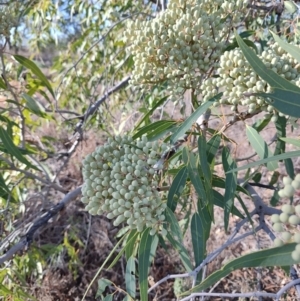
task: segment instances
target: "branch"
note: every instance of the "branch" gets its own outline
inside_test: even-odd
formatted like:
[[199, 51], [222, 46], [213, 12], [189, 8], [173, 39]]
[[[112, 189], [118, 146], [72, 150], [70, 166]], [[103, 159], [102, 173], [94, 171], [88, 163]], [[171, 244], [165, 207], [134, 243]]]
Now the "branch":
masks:
[[60, 153], [60, 157], [66, 156], [70, 157], [76, 149], [82, 139], [82, 129], [87, 119], [96, 112], [102, 103], [111, 95], [129, 84], [130, 76], [129, 76], [125, 78], [121, 81], [121, 82], [106, 92], [102, 97], [89, 107], [83, 115], [77, 116], [71, 119], [80, 119], [80, 122], [77, 123], [74, 132], [73, 137], [75, 137], [75, 140], [72, 145], [68, 151], [69, 152]]
[[[39, 219], [32, 223], [32, 224], [26, 232], [26, 233], [21, 239], [21, 240], [8, 250], [4, 255], [0, 256], [0, 264], [2, 264], [8, 260], [9, 260], [17, 253], [23, 250], [27, 250], [29, 246], [32, 242], [34, 237], [35, 232], [42, 226], [46, 224], [49, 220], [65, 207], [68, 203], [77, 198], [81, 193], [81, 186], [65, 195], [61, 202], [52, 207], [45, 213], [41, 215]], [[9, 245], [9, 241], [5, 240], [0, 244], [0, 249], [6, 249]]]

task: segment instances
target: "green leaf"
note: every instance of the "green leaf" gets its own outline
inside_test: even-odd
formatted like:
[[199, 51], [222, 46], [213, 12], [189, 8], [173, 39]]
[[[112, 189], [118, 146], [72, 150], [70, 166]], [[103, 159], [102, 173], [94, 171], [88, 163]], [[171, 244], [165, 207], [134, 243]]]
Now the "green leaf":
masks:
[[25, 93], [23, 93], [23, 97], [26, 102], [26, 105], [27, 109], [36, 115], [42, 117], [42, 118], [46, 118], [48, 115], [44, 112], [33, 98], [29, 95]]
[[294, 251], [296, 244], [295, 243], [291, 244], [287, 244], [281, 247], [273, 248], [255, 252], [240, 257], [236, 259], [231, 261], [225, 265], [219, 270], [215, 272], [209, 276], [200, 284], [196, 286], [191, 290], [184, 294], [189, 294], [192, 292], [197, 292], [202, 291], [208, 288], [216, 283], [221, 279], [225, 277], [233, 271], [239, 269], [243, 268], [256, 267], [265, 267], [291, 265], [297, 263], [293, 260], [291, 256], [291, 252]]
[[151, 262], [153, 261], [155, 257], [158, 244], [159, 240], [159, 238], [158, 234], [157, 234], [153, 236], [152, 245], [151, 243], [150, 257], [149, 261]]
[[271, 105], [276, 108], [280, 112], [293, 117], [299, 118], [300, 116], [300, 104], [298, 100], [299, 100], [300, 94], [300, 89], [297, 91], [292, 91], [280, 88], [274, 87], [273, 88], [273, 92], [271, 93], [255, 93], [252, 95], [260, 96], [264, 98]]
[[203, 182], [199, 175], [195, 156], [194, 154], [189, 152], [186, 146], [183, 150], [183, 159], [186, 165], [187, 165], [188, 173], [190, 179], [200, 199], [204, 202], [206, 199], [206, 193]]
[[[256, 130], [249, 126], [247, 126], [246, 129], [246, 133], [249, 141], [251, 145], [257, 153], [260, 158], [262, 159], [270, 157], [273, 155], [271, 151], [262, 137], [258, 134]], [[272, 171], [278, 168], [278, 164], [275, 164], [275, 162], [268, 162], [267, 165], [268, 170]]]
[[258, 172], [254, 174], [252, 178], [252, 179], [255, 183], [259, 183], [262, 177], [262, 174], [259, 172]]
[[291, 144], [297, 147], [300, 147], [300, 141], [299, 139], [289, 138], [284, 137], [280, 137], [279, 139], [284, 141], [289, 144]]
[[243, 201], [243, 200], [237, 192], [235, 195], [236, 199], [237, 198], [241, 205], [250, 223], [253, 228], [254, 226], [253, 221], [251, 217], [247, 207]]
[[102, 301], [113, 301], [113, 294], [111, 294], [107, 295], [105, 298], [104, 297]]
[[125, 278], [126, 290], [129, 295], [134, 299], [135, 299], [136, 295], [136, 288], [135, 269], [135, 259], [134, 257], [130, 257], [127, 262], [125, 274]]
[[193, 214], [191, 222], [191, 233], [193, 249], [195, 262], [195, 267], [199, 266], [206, 256], [206, 242], [209, 236], [211, 224], [211, 220], [209, 212], [206, 206], [205, 205], [197, 214], [197, 212]]
[[[234, 202], [235, 194], [237, 186], [237, 173], [228, 173], [226, 174], [225, 175], [225, 192], [224, 199], [225, 203], [224, 210], [224, 223], [225, 231], [227, 231], [229, 223], [229, 216], [232, 211], [233, 206]], [[226, 172], [235, 168], [237, 164], [233, 161], [227, 148], [226, 147], [223, 149], [222, 156], [222, 162], [225, 173]]]
[[151, 251], [151, 247], [153, 239], [153, 235], [152, 237], [149, 233], [151, 228], [147, 228], [142, 234], [139, 248], [138, 261], [139, 278], [140, 292], [140, 300], [143, 301], [148, 301], [148, 272], [150, 264]]
[[177, 206], [177, 202], [178, 202], [177, 198], [179, 198], [185, 186], [187, 178], [188, 172], [186, 165], [185, 167], [184, 165], [176, 175], [173, 181], [168, 193], [167, 206], [174, 212]]
[[[295, 85], [289, 81], [280, 76], [272, 70], [267, 68], [264, 64], [255, 54], [251, 49], [246, 46], [246, 45], [236, 32], [235, 35], [240, 47], [249, 63], [256, 73], [264, 80], [273, 88], [273, 92], [269, 94], [265, 93], [255, 93], [255, 95], [263, 97], [273, 106], [278, 110], [283, 113], [292, 116], [296, 117], [300, 117], [300, 104], [298, 100], [300, 95], [300, 88]], [[268, 98], [272, 98], [271, 102]]]
[[[231, 43], [225, 48], [224, 52], [226, 51], [230, 51], [234, 49], [239, 47], [237, 42], [235, 38], [232, 43]], [[243, 39], [244, 43], [250, 47], [252, 47], [256, 52], [257, 54], [257, 48], [254, 42], [250, 40], [247, 39]]]
[[[270, 31], [273, 36], [274, 39], [279, 46], [287, 52], [295, 59], [300, 63], [300, 52], [299, 48], [295, 45], [288, 43], [280, 38], [279, 36], [274, 33], [275, 32]], [[286, 4], [289, 1], [285, 1], [285, 6]]]
[[282, 77], [270, 69], [267, 68], [264, 64], [256, 55], [251, 49], [246, 46], [246, 45], [237, 33], [235, 33], [236, 38], [243, 53], [251, 66], [258, 75], [264, 80], [268, 83], [269, 83], [271, 87], [275, 88], [275, 87], [279, 88], [296, 92], [300, 90], [298, 87]]
[[215, 135], [208, 141], [206, 146], [207, 160], [210, 165], [213, 161], [218, 151], [221, 140], [221, 136], [218, 134], [216, 135]]
[[271, 116], [270, 116], [267, 118], [261, 119], [255, 122], [252, 126], [257, 132], [259, 132], [263, 130], [269, 123], [271, 119]]
[[[214, 199], [213, 202], [215, 203], [213, 204], [224, 209], [225, 205], [225, 203], [224, 196], [222, 195], [218, 192], [214, 190], [212, 190]], [[243, 219], [245, 218], [241, 212], [234, 206], [233, 205], [231, 213]]]
[[31, 70], [42, 82], [48, 89], [49, 91], [55, 99], [55, 95], [53, 90], [49, 82], [45, 76], [42, 72], [34, 62], [22, 56], [18, 55], [13, 55], [14, 58], [23, 66]]
[[300, 151], [294, 151], [290, 152], [287, 152], [287, 153], [274, 156], [254, 162], [248, 164], [234, 169], [228, 172], [234, 172], [249, 168], [255, 167], [268, 162], [277, 161], [300, 156]]
[[113, 284], [110, 280], [103, 278], [102, 278], [98, 280], [98, 288], [96, 294], [96, 298], [99, 297], [101, 297], [105, 290], [107, 286], [109, 286]]
[[207, 147], [205, 137], [201, 135], [198, 139], [198, 151], [200, 162], [200, 166], [201, 170], [203, 173], [204, 177], [209, 184], [211, 181], [211, 172], [210, 167], [208, 163], [207, 152]]
[[280, 115], [275, 123], [277, 134], [277, 138], [276, 145], [274, 153], [274, 155], [285, 153], [285, 142], [279, 138], [284, 137], [286, 137], [286, 129], [287, 121], [285, 117], [282, 117]]
[[7, 88], [7, 87], [3, 79], [0, 77], [0, 88], [6, 90]]
[[298, 10], [298, 6], [292, 1], [284, 1], [284, 7], [287, 11], [288, 13], [293, 14], [297, 12]]
[[0, 126], [0, 138], [3, 144], [7, 150], [10, 155], [16, 158], [21, 162], [27, 165], [27, 166], [35, 169], [38, 170], [38, 169], [29, 162], [22, 154], [17, 146], [15, 146], [11, 138], [7, 133], [4, 128]]
[[165, 213], [166, 211], [166, 220], [170, 229], [168, 231], [167, 238], [175, 249], [178, 251], [179, 255], [184, 266], [189, 273], [192, 269], [192, 265], [187, 251], [185, 247], [184, 248], [182, 233], [179, 226], [178, 222], [173, 212], [167, 207]]
[[277, 190], [275, 190], [272, 197], [270, 201], [270, 204], [273, 206], [277, 206], [277, 205], [280, 200], [280, 198]]
[[205, 113], [207, 109], [211, 106], [214, 101], [220, 99], [222, 95], [222, 93], [220, 93], [215, 96], [197, 108], [194, 113], [191, 114], [181, 125], [172, 135], [170, 139], [171, 144], [176, 144], [177, 140], [184, 136], [185, 133], [190, 129], [192, 125], [201, 115]]
[[149, 139], [150, 139], [162, 133], [166, 133], [168, 129], [172, 128], [175, 124], [176, 126], [176, 122], [172, 120], [160, 120], [158, 121], [153, 123], [149, 125], [145, 126], [140, 129], [139, 129], [137, 133], [133, 135], [133, 138], [134, 140], [146, 134], [148, 138]]
[[127, 261], [130, 257], [135, 255], [134, 253], [134, 249], [136, 242], [137, 239], [139, 235], [136, 229], [133, 230], [132, 229], [128, 236], [127, 241], [126, 239], [125, 252], [126, 259]]
[[155, 110], [160, 106], [164, 104], [167, 99], [168, 99], [169, 95], [166, 96], [162, 98], [157, 100], [154, 104], [151, 109], [148, 109], [147, 112], [138, 123], [136, 126], [137, 129], [146, 119], [150, 117]]
[[289, 158], [284, 160], [285, 166], [287, 173], [291, 179], [294, 179], [295, 175], [293, 161]]

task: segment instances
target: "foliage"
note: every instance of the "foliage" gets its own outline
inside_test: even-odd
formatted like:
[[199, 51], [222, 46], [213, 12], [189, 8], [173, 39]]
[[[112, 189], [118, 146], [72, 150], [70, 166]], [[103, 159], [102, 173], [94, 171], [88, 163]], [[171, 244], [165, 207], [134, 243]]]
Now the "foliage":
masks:
[[[77, 248], [87, 248], [75, 232], [65, 232], [59, 246], [44, 246], [44, 253], [30, 247], [34, 232], [79, 194], [77, 185], [71, 189], [59, 181], [60, 174], [68, 169], [88, 129], [104, 132], [106, 142], [80, 161], [83, 176], [82, 201], [91, 215], [107, 215], [120, 230], [116, 237], [118, 241], [83, 295], [83, 299], [109, 260], [111, 269], [124, 254], [126, 261], [123, 287], [109, 279], [99, 278], [96, 299], [148, 300], [148, 294], [168, 277], [148, 288], [149, 272], [159, 247], [172, 248], [178, 253], [185, 272], [172, 278], [191, 278], [191, 286], [184, 291], [175, 287], [177, 297], [187, 300], [197, 296], [235, 269], [262, 266], [288, 266], [299, 262], [299, 206], [293, 207], [293, 198], [299, 189], [299, 175], [295, 174], [292, 158], [299, 155], [299, 151], [286, 152], [286, 144], [290, 143], [299, 148], [299, 141], [286, 136], [286, 128], [298, 128], [300, 83], [299, 74], [299, 31], [292, 19], [297, 17], [297, 11], [288, 0], [285, 12], [279, 4], [265, 10], [247, 1], [204, 1], [184, 0], [158, 1], [63, 1], [8, 1], [0, 5], [1, 62], [0, 155], [0, 198], [1, 222], [9, 236], [3, 237], [1, 263], [11, 258], [10, 244], [14, 242], [17, 250], [28, 248], [27, 254], [15, 257], [0, 273], [0, 294], [6, 298], [12, 295], [17, 300], [29, 298], [29, 283], [42, 280], [41, 270], [49, 264], [47, 257], [65, 253], [74, 278], [78, 276], [77, 267], [81, 265]], [[259, 231], [265, 231], [277, 246], [241, 256], [208, 276], [204, 267], [230, 245]], [[21, 224], [20, 220], [27, 208], [27, 201], [35, 192], [47, 200], [55, 191], [65, 195], [58, 207], [52, 207], [24, 231], [25, 243], [13, 239]], [[227, 128], [239, 121], [244, 122], [245, 136], [260, 160], [252, 163], [239, 165], [226, 134]], [[239, 220], [227, 242], [209, 255], [207, 244], [213, 228], [216, 206], [223, 208], [224, 234], [230, 229], [230, 220], [233, 215]], [[232, 119], [220, 129], [209, 124], [211, 113], [215, 114], [223, 106], [230, 106]], [[269, 146], [260, 132], [269, 125], [275, 125], [277, 133], [276, 146]], [[260, 198], [253, 186], [274, 189], [270, 204]], [[58, 133], [63, 131], [72, 137], [69, 148], [61, 152]], [[42, 134], [41, 129], [53, 124], [58, 131], [52, 136]], [[284, 160], [287, 176], [280, 183], [280, 160]], [[240, 227], [249, 222], [253, 230], [237, 236]], [[273, 176], [268, 185], [262, 183], [261, 170]], [[261, 113], [261, 120], [250, 125], [244, 121]], [[280, 198], [290, 199], [280, 210], [275, 207]], [[275, 235], [265, 222], [265, 216], [271, 216]], [[189, 250], [184, 242], [185, 235], [190, 235], [193, 246]], [[251, 196], [255, 209], [251, 211], [244, 198]], [[175, 118], [167, 107], [170, 102], [180, 118]], [[31, 49], [26, 55], [17, 52], [23, 47]], [[217, 163], [222, 166], [222, 175], [216, 172]], [[159, 121], [154, 118], [155, 112], [160, 112]], [[257, 223], [253, 218], [254, 214], [260, 215]], [[120, 244], [118, 255], [113, 257]]]

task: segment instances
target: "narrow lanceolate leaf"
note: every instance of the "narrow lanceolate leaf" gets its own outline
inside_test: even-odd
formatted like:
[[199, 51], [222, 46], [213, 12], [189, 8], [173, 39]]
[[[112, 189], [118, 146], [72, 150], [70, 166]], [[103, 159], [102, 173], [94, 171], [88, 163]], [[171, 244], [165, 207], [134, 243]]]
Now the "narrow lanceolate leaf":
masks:
[[275, 123], [277, 134], [277, 139], [274, 154], [275, 155], [283, 153], [285, 153], [285, 142], [279, 138], [284, 137], [286, 137], [286, 131], [287, 119], [284, 117], [280, 117], [280, 115]]
[[0, 88], [6, 90], [7, 88], [7, 87], [3, 79], [0, 77]]
[[23, 97], [26, 102], [26, 105], [27, 109], [36, 115], [43, 118], [47, 117], [47, 115], [37, 103], [31, 96], [25, 93], [23, 93]]
[[138, 261], [139, 278], [140, 292], [140, 300], [143, 301], [148, 301], [148, 272], [150, 264], [151, 252], [151, 247], [153, 239], [153, 238], [154, 237], [149, 234], [150, 230], [148, 227], [142, 234], [139, 248]]
[[298, 100], [299, 100], [300, 94], [300, 87], [298, 91], [285, 90], [287, 89], [274, 87], [273, 92], [268, 94], [266, 93], [255, 93], [256, 96], [259, 96], [264, 97], [267, 102], [274, 107], [279, 111], [287, 115], [294, 117], [300, 117], [300, 104]]
[[195, 112], [190, 115], [173, 134], [170, 139], [170, 141], [172, 144], [176, 143], [178, 139], [182, 138], [186, 132], [190, 129], [193, 123], [203, 114], [204, 114], [207, 109], [211, 106], [214, 101], [220, 99], [222, 95], [222, 93], [220, 93], [215, 96], [196, 109]]
[[[224, 199], [225, 203], [224, 210], [224, 223], [225, 231], [227, 231], [229, 223], [229, 216], [232, 210], [234, 202], [235, 194], [237, 186], [237, 173], [231, 172], [233, 173], [227, 173], [225, 176], [225, 190]], [[225, 172], [227, 172], [235, 168], [236, 168], [236, 164], [231, 157], [229, 152], [227, 148], [224, 148], [222, 154], [222, 161], [223, 167]]]
[[198, 213], [194, 213], [192, 217], [191, 224], [191, 233], [193, 249], [194, 254], [195, 266], [199, 266], [206, 256], [206, 242], [209, 236], [210, 229], [211, 223], [210, 213], [208, 211], [206, 206], [202, 208], [202, 210]]
[[0, 139], [4, 146], [7, 150], [9, 154], [17, 159], [21, 162], [25, 164], [29, 167], [31, 167], [35, 169], [38, 169], [30, 163], [22, 154], [21, 152], [16, 145], [15, 146], [11, 138], [7, 133], [4, 128], [0, 127]]
[[[257, 153], [260, 158], [262, 159], [271, 157], [273, 154], [271, 150], [269, 148], [266, 143], [263, 139], [257, 132], [253, 127], [247, 126], [246, 129], [246, 133], [249, 141], [251, 145]], [[268, 170], [272, 171], [278, 168], [278, 164], [275, 162], [268, 162], [267, 165]]]
[[188, 272], [192, 270], [192, 265], [187, 251], [185, 247], [184, 248], [182, 233], [179, 226], [178, 222], [173, 212], [167, 207], [166, 210], [166, 219], [167, 225], [169, 229], [168, 230], [167, 238], [170, 242], [173, 247], [178, 251], [180, 258], [185, 268]]
[[210, 165], [213, 161], [219, 148], [219, 147], [221, 140], [221, 136], [219, 135], [214, 135], [207, 143], [206, 147], [207, 159], [207, 160]]
[[279, 139], [284, 141], [289, 144], [291, 144], [297, 147], [300, 147], [300, 139], [297, 139], [291, 138], [282, 137], [280, 138]]
[[[214, 201], [214, 205], [218, 206], [224, 209], [225, 205], [224, 196], [222, 195], [218, 192], [214, 190], [211, 192], [213, 193]], [[241, 212], [234, 206], [233, 205], [232, 211], [231, 213], [243, 219], [245, 218]]]
[[173, 181], [168, 194], [167, 205], [174, 213], [175, 210], [177, 205], [178, 199], [180, 196], [185, 186], [187, 178], [188, 172], [186, 165], [185, 167], [184, 165], [176, 175]]
[[[273, 32], [271, 31], [272, 34], [274, 39], [279, 46], [287, 52], [295, 59], [300, 63], [300, 49], [295, 45], [293, 45], [284, 41], [277, 35]], [[287, 0], [286, 2], [288, 2]]]
[[125, 250], [126, 260], [128, 260], [131, 256], [135, 256], [134, 252], [136, 241], [139, 235], [137, 231], [135, 229], [130, 232], [126, 241]]
[[218, 282], [221, 278], [225, 277], [233, 271], [237, 269], [245, 268], [250, 267], [260, 267], [283, 266], [289, 266], [296, 263], [291, 256], [291, 252], [295, 249], [296, 243], [288, 244], [281, 247], [267, 249], [242, 256], [237, 259], [231, 261], [224, 266], [219, 270], [215, 272], [209, 276], [200, 284], [196, 286], [191, 290], [184, 294], [189, 294], [192, 292], [197, 292], [202, 291], [208, 288]]
[[251, 49], [246, 46], [246, 45], [236, 32], [236, 37], [240, 47], [249, 63], [256, 73], [264, 80], [273, 88], [273, 92], [268, 94], [266, 93], [255, 93], [255, 95], [263, 97], [273, 106], [279, 111], [285, 114], [295, 117], [300, 117], [300, 105], [299, 101], [300, 92], [300, 88], [284, 78], [280, 76], [272, 70], [267, 68], [264, 64], [256, 55]]
[[208, 163], [207, 152], [206, 154], [207, 147], [205, 137], [201, 135], [198, 139], [198, 151], [200, 163], [200, 167], [207, 182], [211, 182], [211, 172], [210, 167]]
[[163, 131], [166, 132], [168, 128], [169, 129], [176, 124], [176, 122], [172, 120], [160, 120], [158, 121], [143, 127], [142, 128], [138, 130], [136, 134], [134, 134], [133, 139], [136, 139], [146, 134], [148, 138], [148, 136], [152, 138], [154, 138], [152, 137], [159, 134]]
[[133, 298], [135, 299], [136, 295], [136, 290], [135, 271], [135, 259], [134, 257], [130, 257], [127, 262], [125, 274], [125, 278], [126, 290], [129, 295]]
[[271, 87], [275, 88], [275, 87], [291, 91], [298, 92], [299, 94], [300, 88], [293, 84], [276, 73], [270, 69], [267, 68], [264, 64], [249, 47], [248, 47], [237, 33], [235, 33], [236, 38], [243, 53], [246, 58], [251, 66], [258, 75], [264, 80], [268, 83], [269, 83]]
[[188, 173], [188, 175], [200, 199], [204, 202], [205, 202], [206, 198], [206, 193], [203, 182], [199, 175], [195, 155], [192, 153], [185, 147], [183, 150], [183, 159], [187, 167]]
[[289, 157], [288, 159], [286, 159], [284, 160], [285, 166], [287, 173], [288, 174], [290, 178], [294, 179], [295, 175], [294, 167], [293, 162]]
[[158, 107], [164, 104], [169, 97], [169, 95], [168, 95], [164, 97], [156, 101], [156, 102], [152, 107], [151, 109], [147, 110], [147, 112], [138, 123], [136, 126], [137, 129], [145, 120], [147, 120]]
[[55, 96], [55, 95], [50, 83], [49, 82], [46, 77], [39, 68], [34, 62], [20, 55], [14, 55], [13, 57], [23, 66], [31, 70], [33, 74], [35, 74], [42, 82], [48, 89], [54, 98]]

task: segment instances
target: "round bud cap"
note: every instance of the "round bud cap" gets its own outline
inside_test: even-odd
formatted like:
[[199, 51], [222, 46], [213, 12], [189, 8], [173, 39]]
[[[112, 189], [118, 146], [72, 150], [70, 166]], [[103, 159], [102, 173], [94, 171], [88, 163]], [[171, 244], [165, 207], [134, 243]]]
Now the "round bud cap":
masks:
[[294, 194], [295, 190], [291, 184], [286, 184], [283, 190], [284, 190], [284, 194], [288, 197], [292, 197]]
[[284, 245], [284, 243], [281, 239], [277, 238], [276, 237], [274, 241], [273, 242], [273, 243], [275, 247], [279, 247], [283, 245]]
[[283, 223], [286, 223], [288, 221], [289, 217], [289, 215], [288, 214], [283, 212], [284, 213], [281, 213], [279, 217], [280, 217], [280, 221]]
[[284, 213], [291, 214], [295, 212], [294, 208], [293, 206], [288, 204], [284, 204], [281, 209]]
[[292, 225], [298, 225], [300, 222], [300, 217], [296, 215], [291, 215], [289, 218], [288, 222]]
[[291, 184], [294, 189], [296, 190], [300, 189], [300, 181], [294, 180], [293, 180]]
[[282, 232], [283, 230], [282, 224], [280, 223], [275, 223], [273, 226], [274, 231], [278, 232]]
[[271, 217], [271, 221], [272, 223], [276, 223], [280, 222], [279, 214], [273, 214]]
[[281, 238], [285, 241], [288, 242], [291, 238], [292, 236], [290, 232], [284, 231], [286, 232], [282, 232], [281, 234]]
[[293, 236], [293, 241], [300, 244], [300, 233], [295, 233]]
[[295, 208], [295, 212], [299, 215], [300, 215], [300, 205], [297, 205]]
[[300, 262], [300, 253], [295, 250], [294, 250], [291, 255], [293, 260], [297, 262]]
[[290, 177], [286, 176], [284, 177], [283, 178], [283, 183], [285, 186], [292, 183], [292, 179]]

